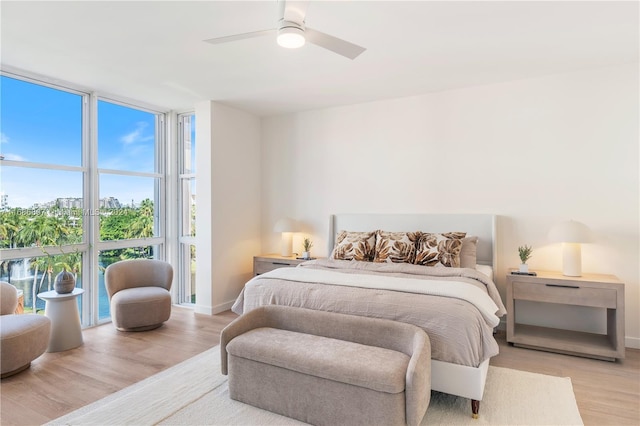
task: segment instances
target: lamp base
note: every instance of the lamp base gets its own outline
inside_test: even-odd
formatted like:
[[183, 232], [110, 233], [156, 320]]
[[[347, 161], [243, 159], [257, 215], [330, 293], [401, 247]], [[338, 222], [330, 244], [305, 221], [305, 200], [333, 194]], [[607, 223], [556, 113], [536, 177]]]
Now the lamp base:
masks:
[[573, 277], [581, 277], [581, 247], [580, 243], [563, 243], [563, 275]]

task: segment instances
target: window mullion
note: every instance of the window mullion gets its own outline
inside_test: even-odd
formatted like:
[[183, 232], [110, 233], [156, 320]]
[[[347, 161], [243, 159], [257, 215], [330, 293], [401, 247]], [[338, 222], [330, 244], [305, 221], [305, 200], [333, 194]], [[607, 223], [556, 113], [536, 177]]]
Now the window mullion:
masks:
[[195, 180], [195, 174], [191, 163], [192, 135], [192, 113], [179, 114], [177, 127], [178, 143], [178, 152], [176, 156], [177, 164], [177, 176], [174, 180], [177, 186], [178, 198], [176, 217], [176, 228], [179, 257], [178, 264], [178, 295], [180, 303], [192, 303], [191, 274], [191, 247], [195, 242], [195, 238], [190, 235], [185, 235], [185, 223], [191, 220], [191, 182]]
[[[96, 212], [99, 205], [99, 181], [97, 169], [98, 160], [97, 121], [97, 106], [98, 96], [93, 93], [88, 97], [86, 105], [87, 109], [85, 116], [86, 124], [85, 153], [84, 157], [85, 165], [89, 171], [86, 175], [86, 181], [84, 186], [85, 208], [92, 212]], [[85, 287], [84, 302], [82, 306], [86, 306], [89, 312], [83, 312], [90, 317], [90, 325], [98, 325], [99, 287], [98, 283], [99, 275], [98, 264], [99, 256], [97, 243], [99, 239], [99, 217], [95, 215], [86, 215], [85, 230], [89, 244], [87, 259], [85, 263], [90, 285]]]

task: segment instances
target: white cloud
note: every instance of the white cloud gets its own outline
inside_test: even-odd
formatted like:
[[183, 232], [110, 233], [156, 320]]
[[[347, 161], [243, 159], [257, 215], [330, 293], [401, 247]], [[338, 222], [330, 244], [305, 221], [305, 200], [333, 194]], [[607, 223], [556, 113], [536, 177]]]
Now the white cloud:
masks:
[[153, 134], [145, 135], [145, 130], [148, 126], [148, 123], [144, 122], [137, 122], [136, 125], [136, 129], [120, 138], [120, 141], [128, 145], [133, 143], [150, 141], [155, 139]]
[[1, 154], [3, 158], [3, 159], [7, 160], [18, 161], [27, 161], [27, 159], [19, 155], [16, 154], [6, 153]]
[[[0, 152], [0, 158], [4, 160], [19, 161], [28, 161], [26, 158], [21, 156], [22, 155], [14, 154], [10, 153]], [[1, 132], [0, 133], [0, 144], [8, 144], [10, 139], [5, 133]]]

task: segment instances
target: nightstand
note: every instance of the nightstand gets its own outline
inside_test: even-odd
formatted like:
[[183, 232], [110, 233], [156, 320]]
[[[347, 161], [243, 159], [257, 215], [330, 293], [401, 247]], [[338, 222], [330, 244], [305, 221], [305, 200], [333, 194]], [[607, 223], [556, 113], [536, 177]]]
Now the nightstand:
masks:
[[266, 255], [254, 256], [253, 269], [254, 276], [271, 271], [272, 270], [285, 267], [294, 267], [306, 260], [296, 259], [296, 256], [291, 256], [287, 257], [276, 254], [264, 254]]
[[[611, 361], [625, 358], [625, 345], [624, 284], [613, 275], [585, 274], [580, 277], [568, 277], [556, 272], [536, 271], [538, 276], [530, 276], [507, 274], [507, 341], [517, 346]], [[581, 332], [556, 328], [543, 327], [518, 323], [516, 305], [517, 300], [590, 307], [606, 310], [607, 334]]]

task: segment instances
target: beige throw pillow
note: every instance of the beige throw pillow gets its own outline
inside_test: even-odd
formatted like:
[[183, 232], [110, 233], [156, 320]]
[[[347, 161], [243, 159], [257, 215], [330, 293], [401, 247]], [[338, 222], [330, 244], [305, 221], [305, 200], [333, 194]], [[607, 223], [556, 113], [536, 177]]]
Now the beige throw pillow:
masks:
[[470, 268], [475, 269], [477, 262], [477, 245], [478, 237], [474, 236], [470, 237], [466, 237], [462, 239], [462, 244], [460, 254], [460, 268]]

